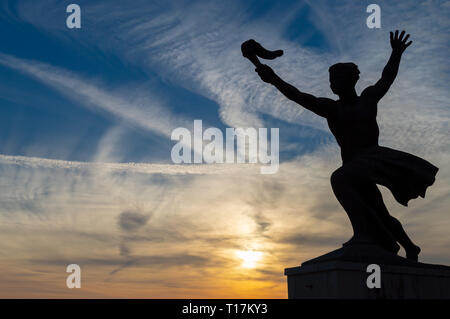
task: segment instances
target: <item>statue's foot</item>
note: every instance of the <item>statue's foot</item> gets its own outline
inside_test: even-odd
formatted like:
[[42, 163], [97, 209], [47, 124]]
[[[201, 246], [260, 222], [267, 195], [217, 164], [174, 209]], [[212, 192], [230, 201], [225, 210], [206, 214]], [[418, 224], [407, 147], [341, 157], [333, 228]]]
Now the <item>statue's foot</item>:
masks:
[[418, 256], [421, 250], [419, 246], [414, 245], [404, 250], [406, 250], [406, 258], [413, 261], [418, 262]]

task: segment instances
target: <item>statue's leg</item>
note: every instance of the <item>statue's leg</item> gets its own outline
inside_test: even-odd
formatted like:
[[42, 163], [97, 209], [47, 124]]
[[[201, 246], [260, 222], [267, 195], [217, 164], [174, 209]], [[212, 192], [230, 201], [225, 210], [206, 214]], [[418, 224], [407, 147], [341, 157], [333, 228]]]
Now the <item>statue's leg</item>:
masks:
[[377, 212], [380, 217], [383, 221], [389, 228], [391, 232], [396, 239], [402, 246], [406, 250], [407, 258], [413, 260], [417, 261], [420, 251], [420, 247], [414, 244], [405, 231], [402, 226], [399, 220], [389, 214], [389, 212], [384, 203], [381, 192], [376, 185], [373, 186], [374, 190], [373, 192], [374, 198], [374, 203]]
[[333, 172], [331, 179], [331, 184], [336, 197], [346, 212], [351, 222], [354, 234], [352, 242], [368, 242], [376, 243], [388, 250], [397, 253], [399, 247], [396, 243], [395, 239], [382, 220], [378, 217], [371, 198], [374, 198], [372, 193], [373, 189], [371, 185], [375, 185], [369, 178], [364, 176], [364, 172], [354, 165], [347, 164]]

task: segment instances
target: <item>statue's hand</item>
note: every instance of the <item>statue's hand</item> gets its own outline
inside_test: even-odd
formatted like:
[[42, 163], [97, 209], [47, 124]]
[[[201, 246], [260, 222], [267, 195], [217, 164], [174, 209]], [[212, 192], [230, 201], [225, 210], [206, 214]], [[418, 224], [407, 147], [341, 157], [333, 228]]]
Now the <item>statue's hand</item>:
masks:
[[403, 53], [408, 46], [411, 45], [412, 41], [407, 42], [408, 39], [410, 35], [408, 33], [405, 37], [405, 33], [404, 29], [399, 35], [399, 33], [398, 29], [397, 31], [396, 29], [395, 34], [392, 32], [390, 32], [390, 40], [391, 46], [393, 51], [397, 53]]
[[267, 83], [273, 83], [276, 78], [276, 75], [274, 71], [268, 66], [264, 64], [263, 64], [259, 66], [255, 69], [255, 70], [263, 81]]

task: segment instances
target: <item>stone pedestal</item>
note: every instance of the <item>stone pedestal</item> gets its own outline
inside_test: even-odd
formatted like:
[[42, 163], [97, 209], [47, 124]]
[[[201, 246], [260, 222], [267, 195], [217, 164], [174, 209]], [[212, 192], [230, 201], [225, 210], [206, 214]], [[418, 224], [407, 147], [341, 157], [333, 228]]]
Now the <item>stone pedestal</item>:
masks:
[[[344, 247], [327, 254], [303, 263], [300, 267], [289, 268], [285, 269], [288, 285], [288, 299], [310, 298], [321, 299], [325, 298], [344, 299], [420, 299], [441, 298], [450, 299], [450, 267], [446, 266], [420, 263], [410, 261], [402, 257], [388, 253], [374, 245], [357, 245]], [[368, 264], [376, 264], [380, 266], [381, 288], [368, 288], [366, 282], [371, 273], [366, 272]]]

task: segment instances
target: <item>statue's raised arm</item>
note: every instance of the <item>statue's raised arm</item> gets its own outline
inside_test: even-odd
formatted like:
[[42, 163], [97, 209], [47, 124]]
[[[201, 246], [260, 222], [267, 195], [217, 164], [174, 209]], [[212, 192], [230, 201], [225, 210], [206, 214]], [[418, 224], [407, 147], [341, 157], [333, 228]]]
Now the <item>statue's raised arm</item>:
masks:
[[265, 65], [261, 65], [255, 69], [255, 70], [264, 82], [269, 83], [273, 85], [284, 95], [289, 99], [320, 116], [327, 118], [332, 110], [332, 106], [333, 100], [326, 98], [322, 98], [316, 97], [310, 94], [302, 92], [297, 88], [281, 79], [269, 66]]
[[253, 63], [256, 68], [255, 70], [263, 81], [273, 85], [283, 94], [289, 99], [297, 103], [320, 116], [327, 118], [332, 110], [331, 104], [333, 100], [325, 98], [318, 98], [312, 95], [302, 92], [290, 84], [284, 81], [278, 76], [275, 73], [270, 67], [260, 62], [258, 58], [260, 58], [272, 60], [283, 55], [283, 50], [270, 51], [265, 48], [259, 43], [252, 39], [242, 42], [241, 48], [242, 54]]
[[394, 32], [396, 33], [390, 32], [390, 41], [392, 49], [392, 52], [388, 62], [383, 70], [381, 79], [376, 82], [376, 84], [365, 89], [362, 94], [371, 96], [377, 101], [381, 99], [387, 92], [394, 81], [397, 75], [400, 63], [401, 58], [403, 53], [412, 43], [412, 41], [407, 42], [410, 36], [408, 33], [405, 37], [405, 31], [401, 31], [400, 35], [398, 29]]

